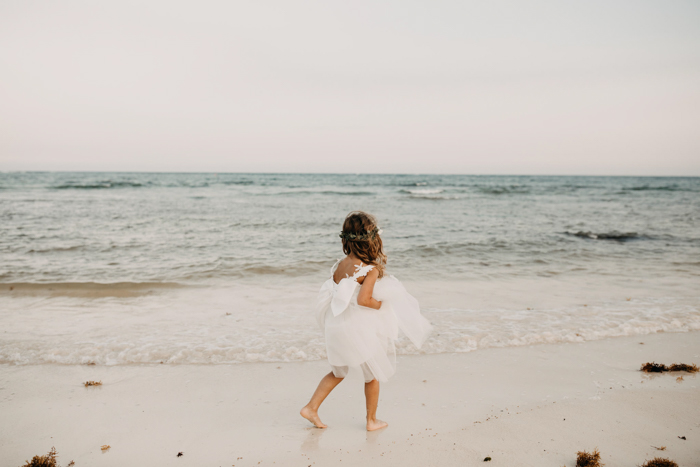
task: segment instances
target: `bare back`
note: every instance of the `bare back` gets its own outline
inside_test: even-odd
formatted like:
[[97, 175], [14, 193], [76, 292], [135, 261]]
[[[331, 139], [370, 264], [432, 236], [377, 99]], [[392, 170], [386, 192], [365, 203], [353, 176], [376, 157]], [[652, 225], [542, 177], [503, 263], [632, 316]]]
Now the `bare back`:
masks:
[[[359, 266], [365, 265], [361, 260], [353, 256], [347, 256], [338, 263], [338, 265], [333, 275], [333, 279], [336, 284], [346, 277], [352, 277], [357, 270]], [[362, 284], [365, 278], [364, 276], [357, 278], [357, 283]]]

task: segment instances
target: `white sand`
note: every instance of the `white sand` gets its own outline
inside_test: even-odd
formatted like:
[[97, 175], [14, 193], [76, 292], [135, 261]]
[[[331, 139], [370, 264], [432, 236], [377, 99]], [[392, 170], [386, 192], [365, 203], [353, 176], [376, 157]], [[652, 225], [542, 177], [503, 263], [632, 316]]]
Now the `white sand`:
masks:
[[[334, 391], [319, 412], [329, 427], [326, 431], [312, 428], [298, 414], [327, 368], [326, 362], [221, 365], [77, 366], [0, 366], [0, 466], [13, 467], [56, 446], [62, 466], [75, 459], [76, 466], [232, 466], [278, 465], [287, 466], [369, 465], [408, 466], [574, 466], [577, 450], [599, 448], [607, 466], [633, 466], [658, 455], [673, 459], [683, 466], [700, 466], [700, 376], [684, 374], [683, 382], [675, 381], [680, 374], [644, 375], [637, 369], [645, 361], [700, 363], [700, 333], [669, 333], [583, 343], [481, 350], [471, 353], [400, 357], [398, 374], [382, 388], [379, 415], [391, 424], [387, 429], [369, 434], [364, 429], [364, 402], [361, 379], [353, 374]], [[102, 387], [85, 388], [80, 383], [89, 379], [103, 381]], [[106, 453], [99, 449], [104, 443], [112, 446]], [[490, 464], [482, 463], [485, 456], [493, 457]]]

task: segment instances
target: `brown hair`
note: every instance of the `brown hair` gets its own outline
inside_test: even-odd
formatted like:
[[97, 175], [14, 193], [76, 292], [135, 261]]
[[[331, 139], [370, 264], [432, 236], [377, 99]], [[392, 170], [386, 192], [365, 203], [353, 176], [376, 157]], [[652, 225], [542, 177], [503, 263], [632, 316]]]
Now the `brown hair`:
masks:
[[366, 264], [370, 264], [375, 265], [379, 273], [379, 278], [383, 277], [387, 260], [387, 256], [383, 250], [383, 244], [378, 232], [376, 219], [370, 214], [360, 211], [356, 211], [348, 214], [343, 223], [341, 236], [342, 240], [343, 252], [347, 255], [352, 253]]

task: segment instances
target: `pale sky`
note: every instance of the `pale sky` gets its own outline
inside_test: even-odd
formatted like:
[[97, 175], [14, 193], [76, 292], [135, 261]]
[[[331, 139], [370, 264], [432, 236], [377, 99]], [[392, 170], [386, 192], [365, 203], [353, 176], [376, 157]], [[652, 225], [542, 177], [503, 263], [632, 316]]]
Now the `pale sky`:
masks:
[[78, 170], [238, 172], [295, 172], [652, 175], [700, 175], [700, 1], [617, 0], [593, 1], [448, 1], [444, 0], [360, 1], [125, 1], [0, 1], [0, 170]]

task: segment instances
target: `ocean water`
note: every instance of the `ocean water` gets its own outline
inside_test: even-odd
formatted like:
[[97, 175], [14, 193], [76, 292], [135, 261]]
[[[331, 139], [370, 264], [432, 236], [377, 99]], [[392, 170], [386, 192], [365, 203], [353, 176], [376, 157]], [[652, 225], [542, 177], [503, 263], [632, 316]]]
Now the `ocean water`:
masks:
[[700, 178], [265, 174], [45, 173], [0, 173], [0, 363], [38, 364], [226, 363], [323, 359], [323, 336], [313, 320], [314, 297], [334, 260], [342, 256], [338, 234], [344, 216], [351, 210], [366, 210], [378, 217], [389, 259], [389, 270], [417, 297], [436, 330], [420, 352], [405, 341], [399, 342], [399, 353], [465, 352], [487, 347], [582, 341], [626, 335], [700, 330]]

